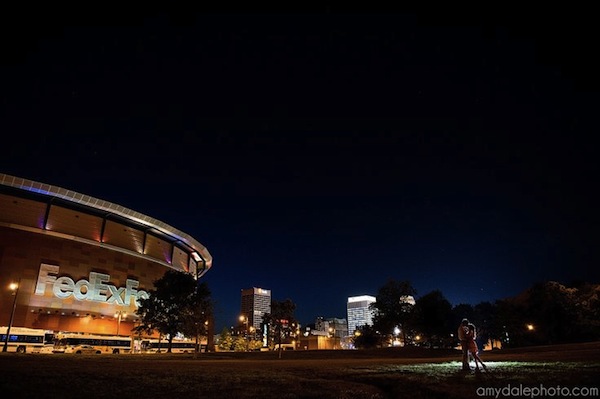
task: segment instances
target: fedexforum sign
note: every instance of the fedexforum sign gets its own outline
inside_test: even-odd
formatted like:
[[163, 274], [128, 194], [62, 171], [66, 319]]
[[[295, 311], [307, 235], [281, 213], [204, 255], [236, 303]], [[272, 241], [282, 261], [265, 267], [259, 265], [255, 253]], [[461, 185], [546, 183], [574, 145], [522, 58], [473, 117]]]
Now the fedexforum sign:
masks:
[[73, 296], [76, 300], [100, 302], [123, 306], [130, 306], [132, 297], [136, 306], [139, 306], [139, 299], [149, 297], [148, 292], [141, 290], [137, 290], [139, 283], [137, 280], [127, 279], [125, 287], [118, 287], [106, 283], [110, 281], [110, 275], [96, 272], [90, 272], [89, 276], [89, 280], [83, 279], [76, 281], [69, 277], [65, 276], [58, 277], [59, 270], [59, 266], [46, 264], [41, 263], [35, 290], [35, 295], [45, 296], [47, 288], [51, 288], [54, 296], [61, 299], [65, 299]]

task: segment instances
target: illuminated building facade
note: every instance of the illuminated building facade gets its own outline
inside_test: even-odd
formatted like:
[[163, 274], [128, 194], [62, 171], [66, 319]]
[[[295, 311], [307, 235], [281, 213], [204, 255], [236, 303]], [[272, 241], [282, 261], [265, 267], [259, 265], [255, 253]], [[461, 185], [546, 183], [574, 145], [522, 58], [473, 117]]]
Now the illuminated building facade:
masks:
[[315, 321], [315, 328], [311, 333], [315, 335], [323, 335], [336, 337], [341, 338], [348, 336], [348, 323], [346, 319], [332, 318], [328, 318], [318, 317]]
[[135, 325], [138, 300], [147, 297], [154, 281], [162, 277], [167, 269], [187, 272], [200, 279], [212, 266], [212, 257], [206, 248], [192, 237], [158, 220], [115, 204], [61, 188], [0, 173], [0, 326], [9, 324], [12, 300], [11, 293], [7, 288], [11, 282], [19, 282], [13, 326], [84, 333], [129, 335]]
[[363, 295], [361, 296], [349, 297], [347, 303], [348, 334], [352, 336], [357, 328], [366, 325], [372, 325], [373, 312], [369, 308], [369, 304], [376, 302], [376, 298], [373, 296]]
[[271, 290], [253, 287], [248, 289], [241, 289], [241, 313], [243, 316], [248, 318], [248, 327], [253, 327], [255, 331], [261, 331], [261, 326], [264, 314], [271, 312]]

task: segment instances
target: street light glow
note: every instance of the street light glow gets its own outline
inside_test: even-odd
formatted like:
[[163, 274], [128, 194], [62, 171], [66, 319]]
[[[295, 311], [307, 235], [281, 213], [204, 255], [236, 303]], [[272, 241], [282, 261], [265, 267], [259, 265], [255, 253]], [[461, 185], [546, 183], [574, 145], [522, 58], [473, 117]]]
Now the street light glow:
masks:
[[19, 278], [19, 283], [14, 283], [14, 282], [9, 285], [9, 289], [12, 291], [14, 296], [12, 308], [10, 319], [6, 333], [5, 339], [3, 347], [2, 352], [7, 352], [9, 336], [10, 336], [10, 332], [13, 323], [17, 300], [19, 288], [20, 279]]
[[116, 313], [115, 311], [114, 317], [117, 318], [117, 334], [118, 336], [120, 332], [120, 328], [121, 320], [127, 317], [127, 313], [124, 311], [117, 311]]

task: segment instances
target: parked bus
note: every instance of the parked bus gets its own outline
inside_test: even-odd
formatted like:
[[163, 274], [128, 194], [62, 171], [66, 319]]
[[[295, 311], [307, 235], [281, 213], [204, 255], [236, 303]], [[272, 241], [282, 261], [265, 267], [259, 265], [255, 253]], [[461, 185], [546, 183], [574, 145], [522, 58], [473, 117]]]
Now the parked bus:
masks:
[[[142, 353], [166, 353], [168, 349], [169, 344], [167, 339], [160, 340], [156, 339], [143, 339], [141, 342], [141, 349], [140, 347]], [[196, 348], [195, 340], [177, 339], [173, 339], [171, 347], [171, 353], [194, 353]], [[198, 343], [203, 350], [206, 345]]]
[[6, 342], [7, 344], [7, 352], [28, 353], [39, 353], [44, 346], [45, 343], [52, 342], [53, 332], [40, 329], [36, 329], [21, 327], [11, 327], [8, 342], [6, 340], [7, 327], [0, 327], [0, 337], [2, 348]]
[[57, 333], [55, 337], [55, 342], [53, 352], [56, 353], [75, 353], [78, 351], [77, 347], [83, 345], [88, 345], [94, 347], [98, 353], [109, 353], [113, 354], [126, 353], [130, 353], [132, 349], [132, 341], [131, 337], [119, 336], [109, 336], [88, 334], [76, 333]]

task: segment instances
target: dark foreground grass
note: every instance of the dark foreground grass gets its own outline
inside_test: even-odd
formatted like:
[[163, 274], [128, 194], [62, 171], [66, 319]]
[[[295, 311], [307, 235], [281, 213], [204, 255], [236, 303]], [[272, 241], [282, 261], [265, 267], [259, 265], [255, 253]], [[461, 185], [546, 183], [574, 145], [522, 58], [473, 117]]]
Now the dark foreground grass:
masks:
[[441, 351], [410, 348], [369, 351], [310, 351], [284, 352], [281, 359], [274, 353], [213, 353], [194, 355], [80, 355], [0, 354], [0, 390], [3, 398], [174, 398], [358, 398], [462, 398], [495, 397], [495, 392], [511, 393], [511, 397], [517, 397], [515, 389], [532, 389], [561, 387], [566, 389], [597, 388], [600, 375], [600, 343], [530, 348], [482, 353], [482, 357], [488, 368], [488, 372], [476, 373], [460, 372], [459, 353], [455, 351]]

